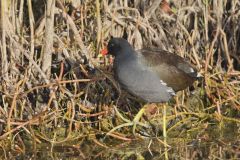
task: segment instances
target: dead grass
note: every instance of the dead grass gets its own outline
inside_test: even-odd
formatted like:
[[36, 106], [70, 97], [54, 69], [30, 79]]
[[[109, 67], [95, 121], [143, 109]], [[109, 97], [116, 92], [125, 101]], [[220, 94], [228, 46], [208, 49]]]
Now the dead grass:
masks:
[[[205, 131], [210, 125], [209, 121], [218, 124], [228, 122], [236, 122], [238, 127], [240, 123], [239, 117], [240, 103], [240, 28], [240, 2], [236, 0], [183, 1], [173, 0], [168, 3], [145, 1], [145, 5], [140, 1], [128, 1], [88, 0], [83, 3], [74, 4], [78, 1], [64, 1], [56, 0], [54, 27], [54, 32], [51, 36], [45, 34], [46, 29], [51, 26], [46, 26], [45, 8], [46, 4], [41, 1], [34, 1], [29, 5], [30, 1], [16, 0], [11, 2], [1, 1], [1, 26], [0, 30], [1, 66], [0, 106], [0, 142], [2, 146], [16, 145], [12, 149], [18, 152], [24, 152], [26, 140], [36, 145], [46, 141], [53, 145], [66, 143], [81, 144], [85, 138], [103, 147], [107, 147], [105, 143], [99, 141], [113, 128], [123, 123], [122, 119], [115, 113], [119, 111], [125, 118], [132, 119], [142, 105], [139, 101], [119, 90], [119, 86], [112, 78], [110, 61], [109, 57], [99, 58], [98, 55], [100, 50], [111, 36], [120, 36], [127, 35], [129, 41], [137, 49], [147, 46], [155, 46], [171, 51], [184, 57], [195, 65], [204, 78], [195, 84], [193, 94], [187, 90], [178, 94], [176, 98], [168, 104], [168, 119], [169, 124], [168, 131], [171, 137], [171, 131], [181, 129], [180, 137], [186, 137], [188, 131], [196, 129]], [[161, 135], [161, 131], [158, 126], [161, 121], [161, 112], [153, 106], [146, 115], [145, 119], [149, 119], [151, 126], [148, 130], [137, 127], [139, 133], [150, 136]], [[126, 127], [120, 130], [110, 133], [109, 136], [119, 140], [128, 141], [134, 140], [130, 128]], [[52, 52], [51, 71], [49, 75], [44, 68], [44, 56]], [[53, 49], [48, 52], [44, 49], [49, 39], [53, 37]], [[173, 131], [172, 136], [177, 136]], [[112, 106], [117, 106], [117, 110]], [[203, 133], [198, 133], [196, 137]]]

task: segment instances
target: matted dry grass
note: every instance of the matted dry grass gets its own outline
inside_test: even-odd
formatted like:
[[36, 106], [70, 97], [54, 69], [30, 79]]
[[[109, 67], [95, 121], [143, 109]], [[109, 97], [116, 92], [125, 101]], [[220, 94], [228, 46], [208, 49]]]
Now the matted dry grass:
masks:
[[[137, 49], [147, 46], [153, 46], [162, 48], [180, 55], [193, 63], [203, 76], [203, 79], [195, 83], [191, 89], [192, 93], [188, 90], [179, 93], [168, 105], [168, 133], [170, 137], [179, 137], [187, 138], [188, 133], [194, 132], [194, 137], [201, 137], [210, 126], [236, 122], [235, 131], [239, 135], [240, 94], [240, 2], [236, 0], [211, 0], [207, 1], [201, 0], [196, 1], [192, 0], [186, 1], [172, 0], [168, 3], [159, 1], [141, 1], [109, 0], [64, 1], [56, 0], [54, 27], [46, 24], [49, 17], [45, 15], [46, 1], [14, 0], [9, 2], [1, 1], [1, 39], [0, 43], [1, 53], [0, 119], [0, 135], [1, 145], [6, 147], [14, 143], [12, 149], [18, 152], [24, 152], [27, 140], [35, 145], [44, 142], [49, 142], [54, 145], [66, 143], [73, 144], [81, 144], [86, 139], [90, 140], [103, 147], [108, 146], [99, 139], [110, 137], [124, 141], [134, 140], [131, 128], [125, 127], [120, 130], [112, 132], [105, 136], [111, 129], [123, 123], [118, 112], [127, 119], [132, 119], [142, 105], [137, 99], [120, 91], [118, 84], [113, 80], [111, 70], [111, 58], [98, 56], [100, 50], [107, 42], [111, 36], [127, 36], [128, 41]], [[142, 122], [151, 124], [149, 129], [137, 128], [138, 134], [159, 137], [161, 133], [161, 113], [158, 106], [151, 105]], [[51, 27], [55, 34], [46, 34], [51, 32]], [[49, 44], [53, 46], [53, 50], [49, 49]], [[47, 53], [50, 58], [44, 59]], [[50, 63], [51, 69], [46, 66]]]

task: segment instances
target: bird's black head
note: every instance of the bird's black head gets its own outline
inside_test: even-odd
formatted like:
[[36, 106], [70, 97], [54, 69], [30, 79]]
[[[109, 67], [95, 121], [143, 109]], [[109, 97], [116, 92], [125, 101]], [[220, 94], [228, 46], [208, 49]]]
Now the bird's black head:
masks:
[[116, 57], [117, 56], [125, 54], [129, 54], [127, 53], [132, 50], [132, 46], [128, 43], [128, 41], [122, 38], [116, 38], [112, 37], [109, 42], [107, 47], [108, 53], [109, 54], [110, 54]]

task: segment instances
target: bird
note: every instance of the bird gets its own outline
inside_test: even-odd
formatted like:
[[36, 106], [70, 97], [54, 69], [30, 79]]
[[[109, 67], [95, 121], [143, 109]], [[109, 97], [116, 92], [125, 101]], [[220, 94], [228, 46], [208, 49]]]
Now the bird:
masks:
[[[120, 85], [121, 89], [123, 89], [147, 103], [161, 103], [168, 102], [177, 92], [185, 89], [193, 84], [193, 82], [197, 80], [199, 75], [196, 69], [182, 58], [178, 55], [162, 49], [149, 47], [150, 48], [144, 48], [139, 50], [135, 50], [132, 46], [126, 39], [118, 37], [111, 37], [106, 48], [104, 48], [101, 52], [102, 55], [110, 54], [114, 57], [113, 68], [114, 73], [114, 77]], [[133, 125], [133, 132], [135, 135], [136, 124], [140, 124], [139, 121], [145, 111], [145, 107], [142, 107], [133, 120], [129, 125]]]

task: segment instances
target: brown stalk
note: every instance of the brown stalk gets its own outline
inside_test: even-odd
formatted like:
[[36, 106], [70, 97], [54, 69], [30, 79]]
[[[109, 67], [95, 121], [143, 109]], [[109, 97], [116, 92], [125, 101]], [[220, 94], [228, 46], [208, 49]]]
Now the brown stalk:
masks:
[[7, 30], [6, 25], [6, 19], [8, 16], [7, 5], [7, 1], [1, 1], [1, 70], [2, 68], [1, 73], [2, 77], [3, 75], [4, 80], [8, 81], [9, 80], [8, 77], [8, 67], [7, 52], [6, 35]]
[[42, 68], [43, 72], [47, 75], [48, 79], [50, 76], [51, 67], [52, 59], [53, 45], [54, 27], [54, 22], [55, 4], [55, 0], [48, 0], [47, 2], [46, 19], [45, 36], [44, 47], [43, 51]]

